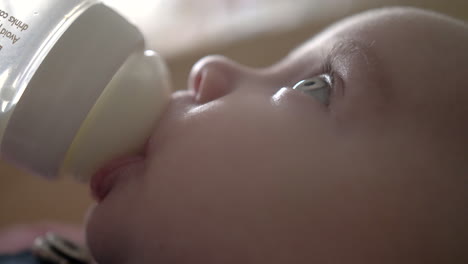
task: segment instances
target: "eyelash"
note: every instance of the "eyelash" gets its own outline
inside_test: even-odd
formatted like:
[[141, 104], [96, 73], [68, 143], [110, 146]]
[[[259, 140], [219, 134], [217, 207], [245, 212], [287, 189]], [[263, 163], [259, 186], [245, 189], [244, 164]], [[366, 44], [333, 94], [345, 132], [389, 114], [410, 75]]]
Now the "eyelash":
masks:
[[330, 80], [330, 84], [333, 92], [333, 90], [335, 73], [334, 69], [330, 60], [326, 59], [322, 64], [320, 74], [325, 74], [329, 75], [331, 82]]
[[330, 88], [329, 101], [327, 105], [327, 108], [331, 106], [333, 103], [335, 95], [335, 73], [334, 68], [332, 64], [332, 61], [328, 58], [326, 58], [323, 62], [320, 69], [320, 75], [326, 75], [330, 78], [326, 81], [329, 83]]

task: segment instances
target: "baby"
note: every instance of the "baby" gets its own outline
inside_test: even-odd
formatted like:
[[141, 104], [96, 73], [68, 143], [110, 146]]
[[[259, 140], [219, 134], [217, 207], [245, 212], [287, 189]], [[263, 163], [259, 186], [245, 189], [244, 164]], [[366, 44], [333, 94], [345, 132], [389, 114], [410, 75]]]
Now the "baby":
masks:
[[98, 203], [87, 216], [87, 242], [96, 261], [101, 264], [167, 263], [182, 264], [286, 264], [334, 263], [341, 264], [385, 263], [399, 264], [468, 263], [468, 27], [466, 23], [439, 14], [408, 8], [392, 8], [371, 11], [351, 17], [335, 24], [307, 42], [277, 64], [264, 69], [248, 68], [220, 56], [205, 57], [193, 67], [187, 90], [174, 93], [168, 108], [142, 155], [117, 160], [102, 168], [94, 177], [92, 188]]

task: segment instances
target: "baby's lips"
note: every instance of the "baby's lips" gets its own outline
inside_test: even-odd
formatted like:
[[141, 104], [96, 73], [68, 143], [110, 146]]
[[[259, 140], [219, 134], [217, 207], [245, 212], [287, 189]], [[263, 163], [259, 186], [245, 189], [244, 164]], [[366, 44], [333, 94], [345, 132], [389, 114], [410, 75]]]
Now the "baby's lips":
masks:
[[116, 180], [117, 176], [119, 176], [119, 171], [134, 163], [143, 161], [145, 157], [139, 156], [133, 156], [131, 157], [125, 157], [116, 159], [108, 163], [102, 167], [93, 175], [91, 179], [90, 186], [92, 196], [97, 202], [101, 202], [108, 194], [111, 190]]

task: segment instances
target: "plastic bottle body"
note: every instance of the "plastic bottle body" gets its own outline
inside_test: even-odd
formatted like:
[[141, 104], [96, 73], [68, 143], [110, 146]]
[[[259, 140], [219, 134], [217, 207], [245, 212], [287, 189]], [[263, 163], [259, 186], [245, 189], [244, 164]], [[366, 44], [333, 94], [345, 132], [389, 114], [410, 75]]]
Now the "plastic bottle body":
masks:
[[[15, 107], [22, 95], [32, 77], [46, 56], [63, 33], [78, 16], [97, 1], [69, 1], [57, 0], [39, 1], [17, 0], [13, 1], [7, 0], [0, 0], [0, 57], [2, 61], [0, 64], [0, 143], [2, 138], [10, 117]], [[52, 10], [49, 6], [53, 6]]]
[[[135, 152], [145, 141], [167, 102], [169, 97], [169, 76], [163, 60], [155, 54], [145, 53], [143, 36], [136, 28], [115, 12], [96, 1], [79, 1], [45, 0], [40, 1], [18, 0], [12, 1], [0, 0], [0, 34], [5, 33], [5, 37], [0, 39], [0, 122], [0, 153], [3, 158], [36, 174], [49, 178], [55, 178], [62, 174], [71, 174], [82, 180], [87, 180], [92, 172], [102, 163], [116, 156]], [[116, 131], [126, 131], [126, 137], [118, 137]], [[134, 120], [130, 126], [121, 120]]]

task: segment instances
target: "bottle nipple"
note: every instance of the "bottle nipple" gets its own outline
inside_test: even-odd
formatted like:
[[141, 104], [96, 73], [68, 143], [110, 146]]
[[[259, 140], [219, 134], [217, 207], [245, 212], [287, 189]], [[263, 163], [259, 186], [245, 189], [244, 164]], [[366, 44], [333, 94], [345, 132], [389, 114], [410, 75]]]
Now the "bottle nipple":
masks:
[[138, 153], [146, 142], [169, 101], [170, 91], [169, 74], [163, 61], [154, 51], [134, 52], [119, 70], [101, 95], [83, 123], [71, 145], [61, 169], [60, 174], [71, 175], [80, 181], [88, 181], [94, 171], [98, 169], [100, 165], [116, 157]]

